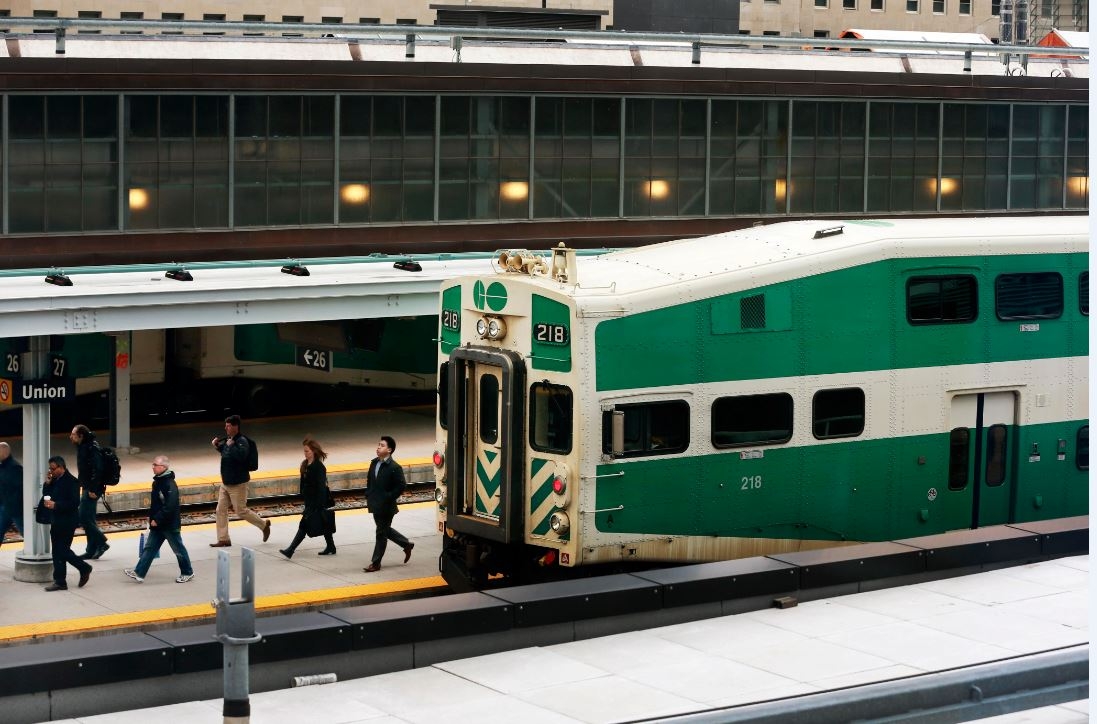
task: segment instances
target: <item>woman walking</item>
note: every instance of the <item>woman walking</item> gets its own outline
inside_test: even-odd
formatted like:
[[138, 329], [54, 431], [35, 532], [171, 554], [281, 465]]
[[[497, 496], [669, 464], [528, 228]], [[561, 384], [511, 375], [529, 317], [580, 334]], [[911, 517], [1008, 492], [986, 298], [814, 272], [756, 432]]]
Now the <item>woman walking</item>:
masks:
[[336, 529], [334, 511], [328, 509], [329, 494], [327, 485], [326, 468], [324, 464], [327, 454], [316, 440], [306, 437], [303, 441], [304, 458], [300, 467], [300, 493], [304, 500], [304, 509], [296, 535], [288, 548], [279, 550], [287, 559], [291, 558], [296, 548], [307, 537], [325, 536], [326, 546], [318, 555], [333, 555], [337, 552], [332, 536]]

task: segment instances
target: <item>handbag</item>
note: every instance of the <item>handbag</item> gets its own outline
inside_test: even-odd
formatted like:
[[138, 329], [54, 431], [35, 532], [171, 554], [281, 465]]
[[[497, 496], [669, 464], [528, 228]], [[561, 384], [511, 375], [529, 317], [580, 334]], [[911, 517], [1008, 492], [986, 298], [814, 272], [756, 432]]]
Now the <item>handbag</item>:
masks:
[[[145, 530], [140, 535], [139, 539], [139, 543], [138, 558], [142, 555], [145, 548], [147, 539]], [[160, 558], [160, 551], [158, 548], [153, 558]]]
[[36, 523], [46, 525], [52, 524], [52, 511], [45, 506], [45, 496], [43, 495], [40, 499], [35, 508], [35, 519]]

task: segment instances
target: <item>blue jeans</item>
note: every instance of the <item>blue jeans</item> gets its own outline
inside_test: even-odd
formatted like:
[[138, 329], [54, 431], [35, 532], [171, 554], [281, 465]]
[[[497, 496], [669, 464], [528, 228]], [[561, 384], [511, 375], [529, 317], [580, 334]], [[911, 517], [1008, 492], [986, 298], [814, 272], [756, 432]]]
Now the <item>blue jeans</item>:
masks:
[[4, 505], [0, 505], [0, 544], [2, 544], [4, 536], [13, 522], [17, 530], [21, 535], [24, 533], [23, 518], [23, 513], [21, 509], [9, 511], [9, 506]]
[[79, 517], [80, 523], [84, 530], [86, 538], [86, 553], [93, 555], [108, 542], [106, 537], [99, 529], [96, 523], [96, 515], [98, 499], [91, 499], [85, 490], [81, 497], [79, 508]]
[[177, 559], [181, 575], [192, 575], [193, 571], [189, 555], [185, 547], [179, 530], [169, 531], [163, 531], [157, 527], [150, 527], [145, 546], [135, 569], [137, 577], [144, 578], [162, 545], [166, 539]]

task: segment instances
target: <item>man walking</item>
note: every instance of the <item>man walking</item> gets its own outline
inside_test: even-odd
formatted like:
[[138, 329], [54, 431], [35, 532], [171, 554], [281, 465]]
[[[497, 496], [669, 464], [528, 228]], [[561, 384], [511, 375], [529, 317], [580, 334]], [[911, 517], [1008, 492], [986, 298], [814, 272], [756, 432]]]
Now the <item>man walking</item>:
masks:
[[364, 569], [365, 573], [378, 571], [387, 546], [387, 541], [391, 540], [404, 550], [404, 563], [409, 562], [414, 545], [403, 535], [391, 527], [393, 518], [398, 511], [397, 500], [406, 486], [404, 474], [401, 466], [391, 457], [396, 448], [396, 441], [391, 436], [382, 436], [376, 448], [377, 457], [371, 461], [367, 478], [366, 501], [375, 521], [376, 531], [376, 540], [370, 565]]
[[180, 500], [174, 472], [170, 470], [170, 459], [162, 455], [156, 457], [152, 463], [153, 478], [149, 516], [149, 534], [136, 567], [132, 569], [124, 569], [124, 573], [138, 583], [142, 583], [155, 557], [166, 539], [176, 556], [180, 572], [175, 581], [179, 583], [185, 583], [193, 579], [193, 570], [189, 556], [181, 537]]
[[105, 536], [97, 526], [96, 515], [98, 502], [105, 492], [105, 487], [103, 483], [102, 462], [98, 443], [95, 436], [87, 426], [81, 424], [74, 427], [70, 434], [70, 439], [77, 447], [77, 477], [83, 489], [79, 506], [79, 523], [84, 529], [86, 541], [86, 550], [80, 557], [84, 559], [99, 559], [110, 547]]
[[66, 564], [72, 564], [80, 573], [78, 587], [84, 587], [89, 580], [93, 567], [72, 551], [71, 546], [79, 520], [80, 488], [79, 481], [68, 471], [64, 458], [59, 456], [49, 457], [47, 479], [43, 488], [44, 506], [52, 512], [52, 521], [50, 532], [53, 566], [53, 583], [43, 589], [49, 592], [67, 589], [66, 574]]
[[224, 420], [225, 437], [214, 437], [210, 444], [221, 454], [220, 470], [222, 481], [219, 491], [216, 513], [217, 542], [208, 544], [212, 547], [226, 547], [231, 546], [228, 527], [228, 516], [230, 508], [239, 517], [243, 518], [260, 529], [263, 534], [263, 543], [269, 539], [271, 526], [270, 521], [265, 521], [256, 513], [247, 507], [248, 487], [250, 476], [248, 465], [250, 442], [240, 432], [241, 419], [239, 415], [231, 415]]
[[20, 535], [24, 535], [23, 502], [23, 466], [13, 457], [8, 442], [0, 442], [0, 544], [2, 544], [5, 534], [13, 523]]

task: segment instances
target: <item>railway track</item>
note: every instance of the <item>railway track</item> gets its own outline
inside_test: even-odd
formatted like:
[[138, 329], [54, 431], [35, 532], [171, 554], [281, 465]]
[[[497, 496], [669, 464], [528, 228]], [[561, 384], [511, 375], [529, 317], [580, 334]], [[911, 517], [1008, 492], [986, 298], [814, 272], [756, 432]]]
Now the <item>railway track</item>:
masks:
[[[302, 512], [303, 503], [300, 494], [249, 498], [248, 505], [265, 517], [273, 517], [298, 514]], [[100, 529], [106, 533], [145, 529], [148, 518], [131, 510], [115, 512], [100, 512], [97, 519]], [[186, 526], [214, 522], [216, 501], [187, 504], [181, 506], [182, 525]], [[349, 510], [365, 508], [364, 488], [357, 487], [331, 491], [338, 510]], [[434, 483], [410, 483], [401, 499], [400, 503], [423, 502], [434, 500]], [[4, 543], [19, 542], [23, 539], [12, 530], [4, 539]]]

